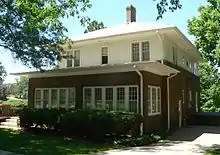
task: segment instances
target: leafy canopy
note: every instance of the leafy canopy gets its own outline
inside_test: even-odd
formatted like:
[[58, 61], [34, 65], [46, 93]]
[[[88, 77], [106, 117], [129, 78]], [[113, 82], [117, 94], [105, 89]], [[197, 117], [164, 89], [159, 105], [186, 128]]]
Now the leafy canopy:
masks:
[[86, 30], [83, 32], [86, 33], [91, 32], [97, 30], [105, 28], [107, 27], [105, 27], [103, 22], [99, 22], [95, 20], [91, 21], [93, 22], [89, 22], [89, 23]]
[[42, 67], [46, 67], [50, 65], [54, 65], [55, 61], [60, 59], [60, 55], [58, 51], [63, 50], [57, 45], [62, 44], [62, 42], [67, 39], [64, 33], [68, 31], [63, 24], [60, 19], [62, 18], [71, 16], [79, 18], [79, 19], [83, 25], [86, 22], [88, 18], [81, 16], [79, 12], [84, 12], [86, 9], [92, 7], [88, 0], [24, 0], [0, 0], [0, 46], [6, 49], [11, 51], [14, 58], [21, 60], [22, 63], [30, 67], [34, 67], [40, 69]]
[[201, 110], [206, 111], [212, 111], [212, 112], [216, 111], [220, 112], [220, 74], [217, 67], [220, 67], [220, 0], [208, 0], [208, 6], [201, 6], [199, 9], [199, 16], [192, 19], [188, 21], [188, 25], [189, 33], [195, 36], [196, 39], [195, 42], [196, 45], [203, 57], [205, 61], [199, 65], [200, 86], [201, 90]]
[[0, 88], [3, 83], [6, 76], [7, 75], [4, 67], [0, 61]]

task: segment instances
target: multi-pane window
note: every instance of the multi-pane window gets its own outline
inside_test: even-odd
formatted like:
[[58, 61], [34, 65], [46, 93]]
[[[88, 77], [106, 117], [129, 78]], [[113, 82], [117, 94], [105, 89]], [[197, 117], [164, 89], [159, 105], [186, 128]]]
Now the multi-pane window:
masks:
[[90, 109], [92, 108], [92, 89], [90, 88], [85, 88], [84, 91], [84, 102], [85, 108]]
[[65, 108], [74, 108], [75, 106], [75, 88], [36, 88], [35, 93], [35, 108], [58, 108], [60, 107]]
[[44, 89], [43, 92], [43, 107], [45, 108], [49, 108], [49, 89]]
[[51, 89], [51, 107], [54, 108], [58, 107], [59, 103], [58, 102], [58, 89]]
[[138, 90], [137, 89], [139, 88], [135, 87], [129, 87], [129, 112], [135, 112], [135, 113], [139, 111], [137, 111], [138, 109], [138, 105], [137, 107], [138, 103]]
[[105, 87], [85, 87], [84, 90], [84, 107], [87, 108], [105, 109], [109, 110], [124, 111], [134, 112], [137, 113], [138, 111], [139, 104], [138, 95], [138, 86], [109, 86]]
[[101, 50], [101, 54], [102, 58], [101, 56], [102, 61], [101, 59], [103, 65], [104, 64], [108, 64], [108, 47], [102, 47]]
[[140, 48], [139, 45], [140, 47], [139, 43], [132, 43], [132, 62], [134, 62], [139, 61], [139, 57], [141, 56], [139, 56], [140, 52]]
[[117, 99], [116, 104], [118, 112], [119, 111], [124, 111], [125, 109], [125, 91], [124, 87], [121, 87], [117, 88]]
[[41, 94], [41, 90], [39, 89], [38, 91], [38, 88], [35, 92], [35, 108], [39, 108], [43, 105], [41, 105], [41, 99], [42, 101], [41, 97], [42, 99]]
[[173, 63], [176, 64], [177, 64], [177, 47], [173, 46], [172, 48], [173, 54]]
[[142, 51], [141, 50], [142, 54], [142, 61], [146, 61], [150, 59], [149, 57], [150, 55], [149, 56], [150, 52], [150, 46], [149, 41], [146, 41], [141, 43], [141, 47]]
[[[150, 42], [148, 41], [144, 41], [142, 42], [138, 42], [132, 43], [131, 49], [132, 51], [131, 50], [132, 54], [132, 62], [143, 61], [148, 61], [150, 58]], [[141, 55], [141, 59], [140, 57]]]
[[105, 108], [108, 110], [113, 110], [113, 88], [106, 88], [105, 91]]
[[103, 104], [102, 97], [102, 88], [95, 88], [95, 105], [97, 109], [102, 109], [102, 102]]
[[69, 88], [68, 91], [68, 107], [71, 108], [75, 108], [75, 89], [73, 88]]
[[161, 88], [156, 86], [148, 86], [148, 115], [154, 115], [161, 114]]
[[75, 50], [74, 53], [74, 67], [79, 67], [80, 65], [80, 50]]
[[67, 67], [72, 67], [72, 59], [73, 61], [72, 56], [72, 52], [71, 51], [67, 51], [67, 59], [66, 57], [67, 64], [66, 62]]

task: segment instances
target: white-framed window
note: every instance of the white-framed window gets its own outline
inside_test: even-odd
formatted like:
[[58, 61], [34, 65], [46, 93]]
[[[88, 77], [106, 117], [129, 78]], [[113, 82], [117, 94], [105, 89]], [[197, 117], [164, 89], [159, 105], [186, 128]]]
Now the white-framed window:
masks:
[[35, 103], [34, 107], [37, 108], [74, 108], [75, 106], [75, 87], [70, 87], [72, 88], [36, 88], [35, 91], [35, 99], [34, 97], [35, 102], [33, 103]]
[[67, 68], [72, 67], [73, 67], [73, 61], [72, 63], [73, 60], [72, 55], [73, 57], [72, 52], [73, 51], [67, 51], [66, 65]]
[[80, 65], [80, 50], [74, 50], [74, 67], [79, 67]]
[[148, 41], [143, 41], [139, 42], [135, 42], [131, 44], [131, 57], [132, 57], [131, 61], [133, 62], [144, 61], [148, 61], [150, 58], [150, 42]]
[[148, 86], [148, 114], [149, 116], [153, 115], [157, 115], [161, 114], [161, 88], [157, 86]]
[[172, 46], [173, 58], [173, 63], [176, 64], [177, 64], [177, 47], [176, 46]]
[[102, 47], [101, 50], [101, 64], [108, 64], [108, 47], [104, 46], [106, 47]]
[[126, 111], [133, 112], [137, 113], [138, 111], [139, 106], [138, 93], [138, 86], [107, 86], [103, 87], [84, 87], [83, 93], [84, 107], [90, 109], [92, 108], [97, 109], [103, 109], [121, 111]]

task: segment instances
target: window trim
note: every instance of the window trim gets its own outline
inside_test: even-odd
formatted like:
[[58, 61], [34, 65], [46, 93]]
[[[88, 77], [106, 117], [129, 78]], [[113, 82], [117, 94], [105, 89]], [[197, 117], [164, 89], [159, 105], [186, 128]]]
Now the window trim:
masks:
[[[162, 93], [161, 92], [161, 87], [159, 86], [148, 85], [148, 88], [150, 88], [150, 102], [151, 106], [150, 104], [151, 108], [151, 113], [149, 113], [149, 108], [148, 111], [148, 116], [162, 115], [161, 114], [161, 99]], [[159, 100], [160, 107], [159, 112], [154, 112], [153, 114], [152, 109], [152, 88], [156, 88], [156, 101], [158, 100], [157, 88], [158, 89], [160, 90], [160, 102]], [[156, 110], [158, 106], [157, 103], [157, 102], [156, 103]], [[149, 96], [148, 97], [149, 99]]]
[[[131, 42], [130, 47], [130, 62], [135, 63], [142, 62], [146, 62], [150, 60], [151, 60], [151, 40], [135, 40]], [[149, 60], [142, 60], [142, 42], [149, 42]], [[132, 61], [132, 44], [135, 43], [139, 43], [139, 61]]]
[[[117, 104], [116, 106], [117, 96], [117, 88], [121, 88], [121, 87], [125, 88], [125, 111], [128, 111], [129, 113], [129, 96], [128, 91], [129, 93], [129, 87], [136, 87], [137, 89], [137, 112], [138, 114], [140, 110], [139, 109], [139, 103], [140, 105], [139, 96], [139, 89], [138, 85], [117, 85], [115, 86], [87, 86], [83, 87], [83, 108], [86, 108], [85, 99], [85, 92], [84, 94], [85, 89], [90, 88], [92, 92], [91, 91], [92, 95], [91, 97], [92, 101], [91, 103], [92, 105], [92, 109], [94, 108], [95, 110], [95, 102], [94, 98], [95, 96], [94, 92], [95, 88], [102, 88], [102, 98], [103, 104], [107, 103], [106, 102], [106, 96], [105, 92], [106, 88], [113, 88], [113, 110], [117, 110]], [[105, 105], [102, 105], [102, 108], [103, 106], [105, 110]]]

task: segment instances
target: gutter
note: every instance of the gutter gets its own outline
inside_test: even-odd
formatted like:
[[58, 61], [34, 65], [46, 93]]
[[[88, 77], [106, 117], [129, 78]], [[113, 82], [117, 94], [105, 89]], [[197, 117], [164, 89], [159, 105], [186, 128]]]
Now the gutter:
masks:
[[[143, 87], [144, 89], [143, 84], [143, 76], [139, 69], [135, 66], [137, 65], [133, 65], [133, 67], [138, 75], [139, 75], [140, 79], [140, 112], [143, 117], [144, 115], [144, 114], [143, 107], [144, 109], [143, 104], [143, 90], [144, 92]], [[141, 123], [140, 126], [140, 135], [143, 135], [143, 123]]]

